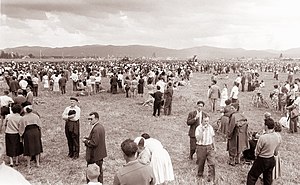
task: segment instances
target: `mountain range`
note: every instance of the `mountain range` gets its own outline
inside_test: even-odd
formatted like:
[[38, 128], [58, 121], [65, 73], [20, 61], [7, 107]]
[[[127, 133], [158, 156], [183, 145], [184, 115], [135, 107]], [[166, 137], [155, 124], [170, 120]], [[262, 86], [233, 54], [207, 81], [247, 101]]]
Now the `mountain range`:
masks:
[[167, 57], [176, 58], [190, 58], [195, 55], [197, 55], [199, 59], [229, 58], [241, 57], [252, 58], [278, 58], [282, 52], [283, 57], [288, 58], [300, 58], [300, 48], [296, 48], [285, 50], [248, 50], [240, 48], [222, 48], [207, 46], [194, 47], [190, 48], [182, 49], [171, 49], [160, 47], [140, 45], [117, 46], [111, 45], [83, 45], [85, 46], [62, 47], [50, 48], [52, 47], [29, 46], [24, 46], [12, 48], [7, 48], [3, 50], [6, 52], [12, 52], [17, 53], [25, 56], [31, 54], [37, 57], [41, 56], [40, 55], [49, 57], [53, 56], [76, 57], [88, 57], [92, 56], [103, 57], [111, 56], [120, 57], [125, 57], [125, 56], [134, 58], [139, 57], [150, 57], [169, 58]]

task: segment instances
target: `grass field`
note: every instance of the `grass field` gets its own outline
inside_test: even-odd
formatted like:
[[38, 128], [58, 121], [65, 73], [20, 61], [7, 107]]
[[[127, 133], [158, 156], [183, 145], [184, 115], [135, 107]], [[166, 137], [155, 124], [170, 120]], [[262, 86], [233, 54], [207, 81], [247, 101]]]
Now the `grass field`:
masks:
[[[192, 185], [200, 183], [196, 179], [197, 167], [194, 161], [188, 160], [189, 148], [188, 128], [186, 121], [189, 112], [195, 109], [195, 105], [198, 100], [204, 100], [208, 103], [207, 98], [207, 91], [211, 75], [207, 74], [194, 73], [189, 86], [181, 87], [174, 91], [172, 116], [162, 116], [158, 118], [152, 116], [152, 107], [144, 107], [139, 104], [147, 97], [129, 98], [125, 98], [124, 94], [117, 94], [103, 93], [91, 96], [83, 97], [79, 97], [81, 110], [82, 111], [80, 120], [81, 134], [81, 138], [88, 135], [90, 128], [87, 121], [88, 112], [95, 111], [99, 112], [100, 116], [100, 121], [104, 126], [106, 130], [106, 138], [108, 157], [104, 159], [104, 184], [112, 184], [115, 172], [125, 163], [120, 149], [120, 145], [122, 141], [128, 138], [135, 138], [145, 132], [149, 133], [151, 137], [159, 139], [170, 154], [172, 160], [175, 176], [175, 181], [169, 184], [182, 185]], [[38, 104], [33, 107], [41, 114], [42, 124], [42, 138], [44, 150], [41, 157], [41, 167], [37, 168], [33, 167], [29, 172], [27, 169], [25, 159], [21, 159], [21, 165], [15, 168], [21, 172], [32, 184], [85, 184], [85, 169], [86, 165], [85, 156], [85, 146], [81, 143], [80, 157], [76, 160], [72, 160], [67, 157], [67, 144], [64, 132], [64, 122], [61, 117], [64, 108], [69, 105], [69, 98], [72, 94], [71, 90], [71, 82], [68, 85], [68, 91], [66, 95], [56, 95], [52, 92], [41, 91], [39, 96], [35, 100]], [[300, 184], [300, 168], [299, 155], [300, 147], [298, 144], [300, 140], [300, 134], [288, 134], [286, 129], [283, 129], [282, 134], [283, 138], [283, 142], [280, 149], [282, 176], [273, 183], [287, 185]], [[250, 168], [247, 164], [233, 167], [227, 164], [228, 154], [226, 151], [226, 143], [222, 141], [221, 137], [217, 134], [216, 139], [217, 156], [216, 154], [216, 174], [217, 184], [224, 185], [236, 185], [245, 184], [247, 174]], [[244, 92], [239, 95], [241, 106], [241, 112], [244, 112], [249, 121], [249, 128], [253, 131], [259, 131], [263, 122], [263, 113], [268, 110], [261, 108], [256, 108], [250, 105], [252, 93], [248, 92]], [[266, 86], [262, 91], [266, 98], [276, 82], [272, 78], [272, 73], [262, 73], [260, 79], [264, 79]], [[229, 79], [219, 77], [217, 85], [222, 86], [223, 83], [227, 83], [230, 91], [235, 78], [235, 74], [230, 74]], [[220, 113], [210, 113], [212, 123], [220, 117]], [[271, 111], [276, 121], [282, 116], [270, 110], [267, 111]], [[103, 78], [103, 85], [108, 84], [108, 79]], [[281, 80], [285, 80], [287, 75], [281, 74]], [[209, 106], [207, 103], [206, 110], [209, 111]]]

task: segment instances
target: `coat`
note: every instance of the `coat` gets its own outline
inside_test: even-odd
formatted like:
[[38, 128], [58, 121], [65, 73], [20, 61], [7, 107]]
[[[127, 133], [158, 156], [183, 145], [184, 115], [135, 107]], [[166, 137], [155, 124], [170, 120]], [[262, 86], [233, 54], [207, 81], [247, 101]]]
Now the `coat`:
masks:
[[84, 142], [86, 147], [86, 161], [89, 163], [93, 163], [97, 161], [101, 160], [107, 156], [106, 146], [105, 139], [105, 131], [103, 126], [99, 123], [97, 123], [91, 131], [89, 135]]
[[[194, 118], [196, 117], [197, 113], [196, 109], [195, 111], [190, 112], [187, 119], [187, 125], [190, 126], [188, 135], [191, 137], [195, 137], [195, 133], [196, 127], [200, 124], [199, 119], [198, 117], [196, 120]], [[201, 110], [202, 115], [202, 119], [201, 122], [202, 122], [204, 117], [208, 117], [208, 114], [202, 111]]]
[[242, 114], [238, 112], [234, 112], [230, 117], [228, 128], [227, 136], [228, 140], [227, 145], [227, 151], [229, 151], [229, 155], [231, 156], [235, 156], [241, 154], [244, 150], [249, 149], [248, 134], [248, 125], [246, 117]]

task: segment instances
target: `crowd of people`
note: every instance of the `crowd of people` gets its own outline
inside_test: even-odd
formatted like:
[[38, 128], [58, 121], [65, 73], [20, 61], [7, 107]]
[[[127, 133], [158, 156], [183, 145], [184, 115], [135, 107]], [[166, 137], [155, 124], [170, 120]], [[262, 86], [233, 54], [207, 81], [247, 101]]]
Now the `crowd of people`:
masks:
[[[141, 104], [144, 106], [153, 105], [153, 116], [160, 117], [161, 108], [165, 116], [172, 115], [172, 105], [174, 89], [188, 84], [194, 72], [211, 73], [212, 77], [207, 96], [210, 103], [210, 112], [214, 113], [220, 109], [221, 115], [217, 130], [213, 127], [209, 113], [204, 111], [205, 101], [196, 102], [196, 109], [188, 114], [187, 123], [189, 127], [190, 148], [189, 159], [193, 160], [195, 152], [197, 159], [197, 178], [204, 179], [204, 168], [206, 160], [208, 165], [207, 182], [215, 182], [216, 178], [215, 160], [216, 150], [214, 137], [216, 131], [227, 141], [228, 165], [235, 166], [243, 161], [251, 161], [252, 166], [247, 177], [247, 185], [254, 184], [262, 173], [265, 185], [272, 183], [272, 179], [277, 178], [279, 173], [277, 165], [278, 161], [278, 150], [282, 139], [279, 133], [275, 128], [279, 126], [288, 127], [291, 133], [297, 132], [300, 99], [299, 79], [293, 79], [293, 74], [299, 70], [296, 65], [277, 62], [275, 66], [262, 62], [258, 63], [240, 62], [204, 61], [200, 62], [194, 61], [154, 62], [137, 61], [131, 62], [127, 61], [75, 62], [58, 63], [44, 62], [5, 62], [0, 71], [1, 75], [0, 81], [2, 89], [7, 88], [0, 97], [1, 111], [1, 117], [0, 132], [5, 132], [5, 141], [6, 151], [11, 167], [19, 165], [18, 156], [23, 155], [27, 157], [27, 167], [31, 167], [30, 161], [34, 160], [39, 168], [40, 155], [43, 151], [41, 136], [41, 121], [38, 112], [32, 108], [35, 97], [39, 96], [41, 90], [57, 92], [56, 94], [66, 94], [66, 84], [70, 79], [72, 86], [72, 90], [76, 96], [91, 96], [101, 92], [106, 91], [112, 94], [121, 93], [127, 98], [143, 97], [146, 91], [146, 100]], [[160, 141], [145, 133], [135, 139], [128, 139], [122, 142], [121, 149], [126, 164], [117, 172], [114, 178], [113, 185], [130, 184], [161, 184], [169, 182], [175, 179], [170, 155]], [[80, 142], [83, 142], [86, 147], [86, 179], [88, 184], [103, 184], [103, 160], [107, 155], [105, 139], [105, 129], [99, 121], [99, 116], [98, 112], [92, 112], [88, 115], [91, 128], [89, 135], [80, 140], [80, 124], [81, 108], [77, 105], [79, 97], [71, 96], [70, 101], [70, 106], [66, 107], [61, 117], [65, 122], [65, 131], [68, 147], [68, 157], [75, 160], [79, 158]], [[263, 129], [253, 136], [254, 145], [249, 138], [248, 119], [240, 110], [239, 96], [243, 96], [243, 92], [250, 91], [262, 96], [261, 90], [265, 87], [264, 81], [260, 79], [258, 74], [263, 71], [274, 73], [274, 78], [278, 83], [270, 94], [274, 111], [282, 111], [286, 116], [283, 122], [278, 123], [267, 113]], [[222, 84], [222, 90], [217, 83], [219, 75], [227, 76], [232, 71], [237, 77], [233, 81], [233, 88], [229, 92], [227, 84]], [[288, 78], [284, 84], [278, 82], [279, 72], [289, 72]], [[110, 89], [103, 89], [102, 78], [109, 78]], [[276, 175], [272, 175], [274, 170]]]

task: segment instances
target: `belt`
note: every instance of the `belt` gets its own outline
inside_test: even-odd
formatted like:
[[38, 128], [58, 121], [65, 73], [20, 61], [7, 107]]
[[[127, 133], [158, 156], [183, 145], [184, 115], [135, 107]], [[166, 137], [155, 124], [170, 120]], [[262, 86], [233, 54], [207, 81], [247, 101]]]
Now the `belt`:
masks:
[[198, 146], [211, 146], [213, 144], [203, 145], [195, 144]]

